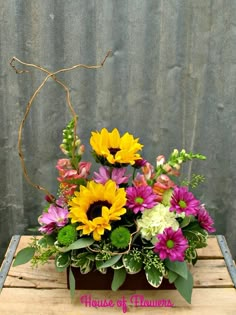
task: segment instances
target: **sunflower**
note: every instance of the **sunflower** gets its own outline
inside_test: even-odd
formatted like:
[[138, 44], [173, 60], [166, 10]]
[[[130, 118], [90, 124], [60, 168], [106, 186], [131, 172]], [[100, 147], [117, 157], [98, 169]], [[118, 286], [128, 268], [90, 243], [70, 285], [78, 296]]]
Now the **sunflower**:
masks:
[[126, 209], [124, 207], [126, 203], [126, 194], [124, 188], [117, 188], [116, 184], [113, 180], [108, 180], [104, 185], [93, 181], [88, 182], [87, 186], [81, 186], [79, 192], [75, 192], [75, 197], [69, 202], [70, 210], [69, 216], [71, 219], [71, 223], [76, 223], [77, 222], [81, 224], [76, 229], [81, 230], [83, 235], [88, 235], [92, 233], [94, 240], [99, 241], [106, 230], [111, 230], [111, 226], [110, 222], [113, 221], [120, 220], [120, 216], [126, 213]]
[[90, 143], [96, 155], [101, 163], [105, 159], [106, 162], [111, 165], [118, 164], [129, 164], [134, 165], [136, 161], [141, 159], [141, 156], [137, 152], [142, 149], [143, 145], [138, 142], [140, 138], [134, 138], [132, 134], [126, 133], [121, 137], [118, 130], [115, 128], [112, 132], [108, 132], [107, 128], [103, 128], [100, 133], [98, 132], [92, 132], [92, 135], [90, 139]]

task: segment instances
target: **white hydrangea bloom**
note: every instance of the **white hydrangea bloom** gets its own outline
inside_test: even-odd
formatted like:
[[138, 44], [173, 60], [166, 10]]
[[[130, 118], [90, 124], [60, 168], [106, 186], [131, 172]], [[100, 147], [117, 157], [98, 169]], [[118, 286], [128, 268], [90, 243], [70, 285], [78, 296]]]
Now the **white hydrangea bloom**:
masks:
[[156, 235], [162, 233], [163, 233], [164, 229], [168, 227], [172, 227], [175, 231], [179, 229], [179, 224], [177, 220], [176, 219], [176, 215], [174, 212], [170, 212], [168, 206], [164, 206], [163, 204], [159, 204], [152, 208], [153, 209], [148, 209], [143, 212], [141, 219], [137, 220], [138, 227], [140, 228], [140, 231], [143, 238], [155, 244], [157, 241]]

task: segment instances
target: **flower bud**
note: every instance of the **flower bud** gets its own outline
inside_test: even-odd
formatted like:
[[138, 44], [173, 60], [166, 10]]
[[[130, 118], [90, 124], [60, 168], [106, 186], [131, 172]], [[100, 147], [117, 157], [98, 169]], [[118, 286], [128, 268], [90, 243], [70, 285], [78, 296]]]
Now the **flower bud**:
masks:
[[156, 165], [157, 167], [164, 164], [165, 162], [165, 156], [163, 155], [159, 155], [158, 157], [157, 155], [156, 161]]

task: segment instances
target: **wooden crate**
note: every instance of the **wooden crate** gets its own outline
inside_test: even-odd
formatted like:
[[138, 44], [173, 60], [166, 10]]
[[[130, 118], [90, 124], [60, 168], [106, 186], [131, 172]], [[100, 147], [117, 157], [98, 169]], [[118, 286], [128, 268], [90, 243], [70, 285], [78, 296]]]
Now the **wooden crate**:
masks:
[[[121, 291], [113, 292], [109, 290], [105, 291], [89, 291], [91, 290], [76, 291], [74, 301], [71, 303], [70, 293], [67, 289], [66, 276], [66, 272], [59, 273], [55, 270], [53, 261], [37, 269], [32, 269], [29, 263], [24, 265], [13, 267], [11, 265], [15, 253], [27, 245], [30, 240], [30, 236], [14, 236], [11, 241], [3, 263], [1, 268], [0, 279], [0, 287], [3, 286], [0, 298], [0, 314], [3, 315], [55, 315], [61, 314], [65, 315], [118, 314], [126, 313], [129, 314], [169, 314], [174, 315], [179, 314], [236, 315], [236, 269], [225, 240], [223, 236], [214, 236], [209, 238], [208, 247], [198, 251], [199, 259], [196, 265], [192, 269], [194, 280], [194, 286], [192, 298], [192, 304], [190, 305], [181, 297], [177, 290], [137, 291]], [[174, 305], [171, 307], [164, 307], [165, 303], [161, 303], [163, 307], [158, 307], [158, 301], [162, 300]], [[105, 298], [107, 302], [107, 307], [97, 305], [96, 301], [104, 301]], [[140, 304], [140, 299], [144, 299], [142, 307]], [[87, 306], [81, 302], [86, 302]]]

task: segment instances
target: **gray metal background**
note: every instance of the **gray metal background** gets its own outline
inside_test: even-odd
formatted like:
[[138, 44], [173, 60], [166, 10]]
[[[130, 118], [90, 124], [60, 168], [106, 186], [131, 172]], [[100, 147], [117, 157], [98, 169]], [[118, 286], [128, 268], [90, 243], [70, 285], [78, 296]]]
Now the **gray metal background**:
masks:
[[[143, 151], [146, 158], [153, 162], [158, 154], [168, 155], [175, 147], [207, 155], [207, 161], [189, 163], [184, 168], [184, 177], [196, 172], [207, 176], [205, 182], [194, 192], [206, 205], [216, 223], [217, 233], [225, 235], [232, 253], [236, 257], [236, 128], [235, 120], [236, 114], [236, 0], [230, 0], [116, 0], [69, 0], [65, 1], [47, 0], [34, 1], [10, 0], [0, 0], [0, 104], [1, 108], [0, 123], [1, 128], [0, 137], [0, 247], [3, 254], [11, 235], [25, 233], [28, 227], [35, 225], [44, 204], [42, 193], [29, 186], [23, 177], [17, 150], [17, 132], [27, 103], [44, 76], [35, 70], [28, 74], [17, 75], [9, 68], [9, 61], [14, 55], [24, 61], [39, 64], [53, 71], [79, 63], [94, 64], [101, 62], [108, 49], [112, 49], [113, 53], [101, 70], [78, 70], [58, 76], [70, 86], [73, 104], [79, 116], [79, 132], [83, 142], [87, 144], [92, 129], [119, 127], [121, 132], [128, 131], [135, 134], [145, 146]], [[60, 155], [58, 148], [61, 138], [61, 131], [71, 116], [66, 106], [64, 92], [51, 80], [41, 92], [26, 123], [23, 141], [27, 167], [32, 179], [55, 193], [57, 172], [54, 167]], [[89, 157], [89, 146], [85, 158]]]

